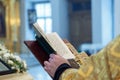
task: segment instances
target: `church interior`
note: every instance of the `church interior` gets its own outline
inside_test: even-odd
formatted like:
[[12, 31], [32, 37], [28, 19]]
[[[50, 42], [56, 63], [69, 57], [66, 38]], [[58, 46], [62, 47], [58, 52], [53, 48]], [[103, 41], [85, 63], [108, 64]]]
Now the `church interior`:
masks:
[[[104, 47], [112, 40], [120, 34], [120, 11], [119, 6], [120, 0], [0, 0], [0, 44], [1, 44], [5, 45], [8, 50], [10, 50], [11, 53], [16, 54], [26, 61], [27, 67], [28, 67], [27, 72], [33, 79], [34, 80], [52, 80], [50, 76], [48, 75], [34, 55], [28, 48], [25, 44], [24, 41], [32, 41], [36, 40], [35, 37], [35, 32], [33, 28], [33, 24], [36, 22], [42, 27], [43, 31], [47, 34], [54, 32], [56, 32], [62, 38], [60, 39], [65, 39], [69, 41], [74, 47], [78, 52], [80, 52], [85, 51], [88, 55], [89, 56], [96, 53]], [[31, 79], [24, 79], [27, 80], [33, 80]], [[1, 51], [0, 54], [2, 53]]]

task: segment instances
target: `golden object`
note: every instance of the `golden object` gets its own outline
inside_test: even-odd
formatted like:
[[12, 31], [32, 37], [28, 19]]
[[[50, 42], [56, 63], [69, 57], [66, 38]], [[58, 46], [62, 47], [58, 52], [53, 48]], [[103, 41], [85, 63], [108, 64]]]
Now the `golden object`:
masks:
[[120, 80], [120, 55], [119, 57], [120, 53], [120, 34], [117, 38], [112, 41], [104, 48], [99, 52], [97, 53], [92, 55], [86, 59], [80, 67], [79, 69], [68, 69], [64, 71], [60, 77], [60, 79], [58, 80]]
[[20, 41], [19, 37], [20, 33], [19, 35], [20, 25], [20, 13], [19, 4], [19, 0], [0, 0], [3, 4], [5, 7], [5, 14], [6, 12], [5, 16], [6, 28], [6, 37], [4, 38], [0, 38], [2, 40], [6, 43], [5, 44], [7, 47], [9, 49], [13, 52], [19, 52], [20, 48], [20, 44], [18, 43], [20, 43], [19, 39]]
[[88, 53], [82, 52], [78, 53], [78, 52], [71, 43], [66, 40], [64, 40], [67, 46], [70, 50], [75, 56], [75, 60], [79, 65], [79, 66], [83, 64], [85, 62], [87, 58], [89, 58], [87, 54]]

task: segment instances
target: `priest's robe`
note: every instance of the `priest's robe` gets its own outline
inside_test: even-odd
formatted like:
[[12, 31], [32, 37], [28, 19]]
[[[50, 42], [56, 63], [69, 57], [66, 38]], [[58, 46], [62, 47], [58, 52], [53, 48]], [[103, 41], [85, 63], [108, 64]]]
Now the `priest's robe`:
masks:
[[67, 69], [60, 75], [59, 80], [120, 80], [120, 36], [119, 36], [116, 38], [107, 45], [107, 46], [97, 53], [92, 55], [86, 59], [82, 65], [81, 65], [79, 69], [75, 69], [71, 68]]

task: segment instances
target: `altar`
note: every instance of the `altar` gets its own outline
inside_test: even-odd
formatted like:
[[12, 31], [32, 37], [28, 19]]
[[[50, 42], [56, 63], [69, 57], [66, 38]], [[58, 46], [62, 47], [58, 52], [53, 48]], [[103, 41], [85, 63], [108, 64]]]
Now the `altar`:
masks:
[[33, 78], [29, 73], [25, 72], [26, 73], [15, 73], [6, 75], [0, 76], [0, 80], [35, 80]]

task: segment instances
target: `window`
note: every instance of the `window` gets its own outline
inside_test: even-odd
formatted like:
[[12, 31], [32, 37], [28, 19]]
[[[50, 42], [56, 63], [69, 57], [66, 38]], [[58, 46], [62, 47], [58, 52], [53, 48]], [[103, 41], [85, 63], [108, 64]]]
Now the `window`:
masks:
[[37, 17], [37, 21], [38, 23], [46, 33], [48, 33], [52, 32], [52, 24], [51, 11], [51, 4], [49, 3], [37, 3], [35, 6]]

